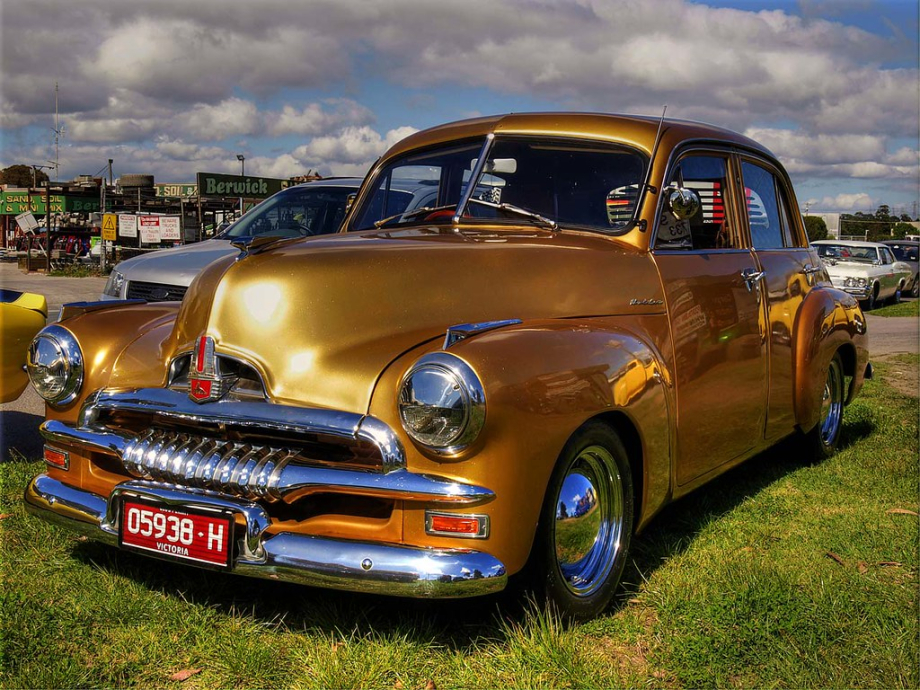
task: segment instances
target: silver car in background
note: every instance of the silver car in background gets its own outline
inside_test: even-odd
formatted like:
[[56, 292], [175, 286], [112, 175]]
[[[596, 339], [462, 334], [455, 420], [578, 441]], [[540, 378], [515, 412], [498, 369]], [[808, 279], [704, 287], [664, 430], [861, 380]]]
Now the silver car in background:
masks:
[[889, 246], [875, 242], [834, 240], [821, 240], [810, 243], [818, 253], [825, 265], [833, 286], [852, 295], [862, 302], [864, 310], [870, 310], [883, 301], [899, 302], [901, 294], [910, 283], [913, 276], [909, 265], [896, 259]]
[[330, 178], [289, 187], [268, 198], [212, 239], [192, 244], [150, 252], [121, 262], [114, 267], [100, 299], [142, 299], [149, 302], [170, 301], [181, 301], [192, 280], [208, 264], [222, 257], [240, 252], [230, 242], [248, 237], [264, 236], [295, 237], [329, 234], [338, 231], [344, 218], [350, 196], [357, 192], [362, 182], [361, 178]]
[[912, 274], [912, 279], [903, 289], [915, 298], [920, 297], [920, 241], [904, 239], [905, 240], [892, 240], [884, 241], [883, 244], [889, 246], [897, 260], [907, 263], [910, 267]]

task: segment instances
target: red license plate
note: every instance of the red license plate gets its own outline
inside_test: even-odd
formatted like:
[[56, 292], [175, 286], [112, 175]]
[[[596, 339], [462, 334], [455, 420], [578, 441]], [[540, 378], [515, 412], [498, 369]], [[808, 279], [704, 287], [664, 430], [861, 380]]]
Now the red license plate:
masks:
[[231, 563], [233, 520], [229, 513], [201, 512], [186, 508], [166, 508], [158, 505], [126, 499], [122, 503], [120, 530], [120, 544], [125, 547], [150, 552], [159, 556], [225, 568], [229, 568]]

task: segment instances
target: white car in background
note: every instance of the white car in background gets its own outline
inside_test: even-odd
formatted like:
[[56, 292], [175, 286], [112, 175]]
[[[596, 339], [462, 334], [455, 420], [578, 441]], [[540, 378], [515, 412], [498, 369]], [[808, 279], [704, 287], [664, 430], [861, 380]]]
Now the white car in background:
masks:
[[897, 260], [889, 247], [881, 243], [860, 241], [820, 240], [811, 243], [821, 258], [835, 287], [851, 294], [864, 303], [864, 309], [869, 311], [880, 302], [886, 301], [899, 302], [902, 292], [912, 279], [911, 267], [907, 263]]

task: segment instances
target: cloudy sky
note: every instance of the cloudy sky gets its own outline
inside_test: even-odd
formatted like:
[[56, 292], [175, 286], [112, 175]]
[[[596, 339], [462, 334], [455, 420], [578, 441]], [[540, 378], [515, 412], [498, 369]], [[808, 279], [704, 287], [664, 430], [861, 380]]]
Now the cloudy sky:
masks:
[[53, 141], [55, 86], [57, 82], [60, 118], [59, 179], [101, 172], [112, 157], [115, 175], [153, 172], [157, 182], [193, 181], [196, 171], [240, 173], [237, 154], [244, 154], [246, 173], [285, 177], [307, 172], [361, 175], [388, 146], [413, 131], [464, 117], [524, 110], [581, 110], [658, 115], [667, 103], [669, 116], [715, 123], [743, 132], [772, 148], [792, 173], [800, 201], [814, 211], [874, 210], [881, 203], [916, 214], [920, 117], [918, 70], [918, 2], [912, 0], [376, 0], [4, 0], [0, 8], [2, 71], [0, 107], [0, 168], [16, 163], [45, 164], [55, 157]]

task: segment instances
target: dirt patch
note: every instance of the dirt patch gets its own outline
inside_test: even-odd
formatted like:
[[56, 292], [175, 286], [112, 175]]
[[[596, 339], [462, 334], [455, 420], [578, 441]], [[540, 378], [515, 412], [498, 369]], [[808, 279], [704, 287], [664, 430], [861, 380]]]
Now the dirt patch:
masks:
[[886, 383], [904, 395], [915, 398], [920, 397], [920, 366], [916, 361], [896, 354], [874, 356], [873, 362], [883, 362], [888, 365], [882, 379]]

